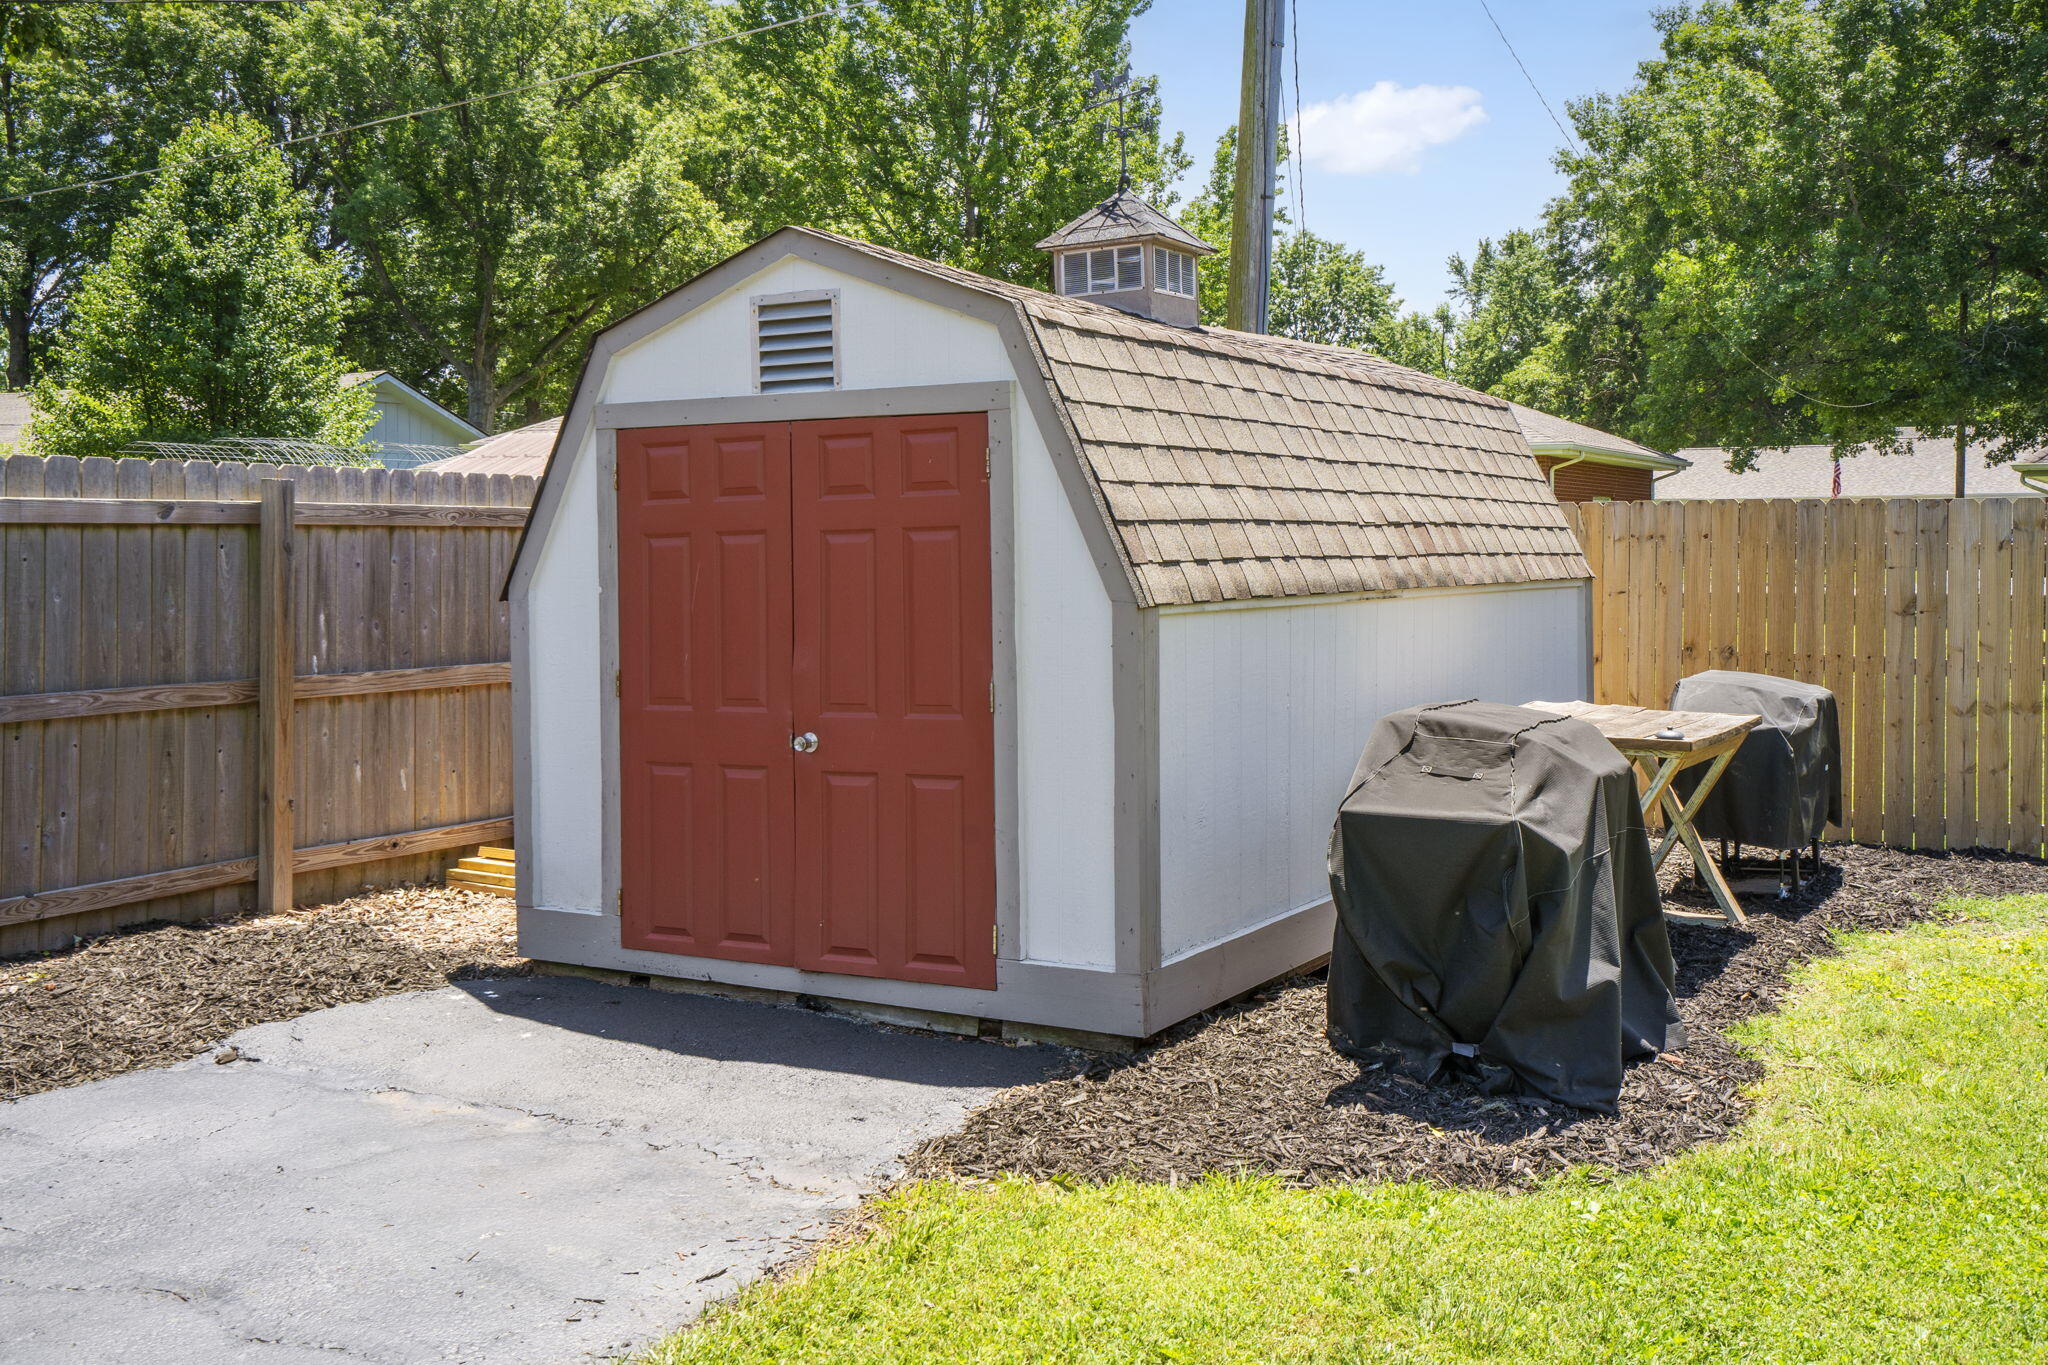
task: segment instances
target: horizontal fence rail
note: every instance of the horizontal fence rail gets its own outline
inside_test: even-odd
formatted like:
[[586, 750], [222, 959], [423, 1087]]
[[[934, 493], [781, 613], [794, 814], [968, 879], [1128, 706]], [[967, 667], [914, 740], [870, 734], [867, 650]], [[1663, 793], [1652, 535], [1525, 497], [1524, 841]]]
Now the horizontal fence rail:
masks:
[[1766, 500], [1579, 504], [1567, 508], [1593, 569], [1596, 700], [1662, 707], [1679, 678], [1707, 669], [1738, 669], [1816, 682], [1835, 692], [1842, 714], [1846, 835], [1857, 840], [1926, 848], [1986, 847], [2043, 856], [2048, 750], [2043, 688], [2048, 686], [2048, 498]]
[[153, 918], [201, 918], [260, 905], [326, 901], [372, 886], [436, 876], [461, 849], [511, 839], [508, 625], [499, 593], [534, 480], [400, 470], [17, 457], [0, 460], [0, 956], [60, 946], [74, 937]]

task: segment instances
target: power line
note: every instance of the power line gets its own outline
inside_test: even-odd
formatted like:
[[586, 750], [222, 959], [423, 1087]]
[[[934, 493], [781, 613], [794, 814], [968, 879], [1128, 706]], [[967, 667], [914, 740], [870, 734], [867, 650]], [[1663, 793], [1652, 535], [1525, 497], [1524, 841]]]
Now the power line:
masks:
[[[637, 57], [546, 78], [499, 91], [401, 112], [338, 128], [286, 138], [276, 145], [280, 149], [345, 135], [435, 113], [444, 112], [549, 87], [592, 76], [605, 75], [658, 60], [702, 51], [714, 46], [825, 17], [839, 15], [849, 6], [871, 4], [874, 0], [849, 0], [842, 4], [778, 22]], [[42, 196], [91, 189], [157, 174], [162, 169], [160, 165], [126, 173], [0, 197], [0, 204], [30, 201]]]
[[1293, 101], [1295, 112], [1295, 145], [1293, 149], [1295, 191], [1297, 203], [1297, 234], [1307, 232], [1305, 200], [1305, 149], [1300, 145], [1304, 136], [1304, 112], [1301, 98], [1299, 53], [1301, 48], [1301, 31], [1299, 23], [1297, 0], [1290, 0], [1291, 51], [1293, 75]]
[[1575, 153], [1580, 150], [1576, 142], [1546, 98], [1496, 18], [1486, 0], [1479, 0], [1479, 4], [1540, 102], [1568, 145]]

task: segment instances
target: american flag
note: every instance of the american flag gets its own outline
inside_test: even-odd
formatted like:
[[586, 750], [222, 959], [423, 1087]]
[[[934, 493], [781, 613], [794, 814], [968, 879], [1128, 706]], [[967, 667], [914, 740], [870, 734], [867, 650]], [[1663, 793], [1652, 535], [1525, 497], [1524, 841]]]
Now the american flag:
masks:
[[1831, 498], [1840, 498], [1842, 491], [1842, 462], [1840, 456], [1835, 456], [1832, 462], [1832, 475]]

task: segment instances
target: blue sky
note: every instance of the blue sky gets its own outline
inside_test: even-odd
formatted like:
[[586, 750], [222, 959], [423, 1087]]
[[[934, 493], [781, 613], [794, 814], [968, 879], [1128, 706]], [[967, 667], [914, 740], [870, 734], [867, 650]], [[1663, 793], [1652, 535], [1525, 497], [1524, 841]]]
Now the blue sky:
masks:
[[[1534, 224], [1563, 183], [1550, 161], [1562, 138], [1476, 0], [1394, 3], [1389, 0], [1296, 0], [1303, 40], [1299, 49], [1301, 102], [1309, 112], [1305, 218], [1310, 229], [1348, 244], [1384, 266], [1409, 307], [1433, 308], [1449, 281], [1443, 261], [1454, 250], [1468, 255], [1479, 238]], [[1184, 131], [1199, 172], [1205, 172], [1217, 136], [1236, 120], [1244, 0], [1157, 0], [1133, 27], [1133, 71], [1161, 78], [1165, 132]], [[1490, 0], [1493, 11], [1561, 119], [1565, 100], [1627, 88], [1638, 63], [1658, 53], [1650, 0]], [[1290, 45], [1287, 100], [1291, 110], [1294, 53]]]

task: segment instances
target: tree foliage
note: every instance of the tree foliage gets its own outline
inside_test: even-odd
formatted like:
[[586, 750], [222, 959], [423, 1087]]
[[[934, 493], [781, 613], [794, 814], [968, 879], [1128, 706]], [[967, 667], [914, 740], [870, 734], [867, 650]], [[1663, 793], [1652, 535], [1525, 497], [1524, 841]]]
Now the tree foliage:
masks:
[[[735, 149], [753, 184], [764, 223], [797, 222], [836, 229], [991, 276], [1043, 287], [1048, 263], [1032, 244], [1112, 192], [1120, 174], [1115, 104], [1087, 112], [1096, 72], [1112, 78], [1130, 62], [1129, 25], [1149, 0], [880, 0], [847, 8], [835, 22], [792, 25], [737, 46], [735, 101], [748, 115]], [[1186, 166], [1178, 141], [1159, 139], [1157, 84], [1139, 77], [1126, 104], [1132, 189], [1157, 203]], [[741, 0], [736, 23], [743, 29], [774, 23], [818, 8], [814, 0]]]
[[1582, 268], [1610, 284], [1591, 293], [1602, 321], [1547, 357], [1561, 374], [1612, 356], [1630, 426], [1654, 445], [1709, 440], [1748, 456], [1756, 447], [1818, 439], [1845, 451], [1863, 442], [1887, 443], [1902, 425], [1937, 433], [1960, 426], [2013, 447], [2048, 437], [2048, 108], [2048, 18], [2038, 0], [1714, 0], [1662, 16], [1663, 52], [1629, 92], [1575, 109], [1585, 152], [1563, 158], [1572, 189], [1553, 217]]
[[172, 143], [135, 212], [116, 230], [109, 259], [86, 276], [77, 294], [57, 369], [38, 384], [34, 436], [42, 453], [111, 456], [135, 440], [202, 441], [225, 436], [297, 437], [337, 445], [358, 444], [372, 419], [369, 395], [338, 385], [345, 365], [336, 348], [343, 317], [343, 274], [339, 261], [311, 249], [314, 216], [263, 129], [245, 116], [226, 115], [195, 124]]
[[371, 121], [392, 110], [454, 106], [325, 139], [314, 145], [318, 175], [331, 194], [331, 229], [357, 270], [367, 308], [355, 341], [489, 431], [507, 403], [528, 420], [561, 408], [574, 365], [592, 333], [615, 315], [687, 279], [738, 244], [734, 226], [713, 196], [725, 159], [714, 129], [720, 100], [716, 57], [681, 55], [587, 76], [573, 73], [679, 47], [714, 32], [715, 20], [696, 0], [645, 0], [600, 6], [578, 0], [500, 0], [486, 7], [408, 0], [367, 7], [344, 0], [313, 0], [287, 37], [283, 76], [297, 103], [330, 129]]
[[1518, 228], [1498, 240], [1481, 239], [1470, 259], [1454, 254], [1447, 263], [1452, 279], [1450, 295], [1461, 311], [1456, 337], [1455, 373], [1460, 382], [1485, 391], [1497, 391], [1510, 374], [1540, 348], [1560, 310], [1555, 266], [1534, 234]]
[[[272, 83], [280, 15], [275, 7], [231, 5], [42, 6], [10, 3], [7, 44], [0, 47], [0, 201], [0, 309], [7, 337], [8, 387], [26, 387], [43, 348], [64, 322], [74, 293], [88, 268], [107, 259], [116, 223], [134, 209], [147, 178], [122, 178], [157, 165], [163, 150], [192, 119], [236, 109], [257, 117], [280, 138], [299, 131], [294, 112]], [[88, 188], [63, 189], [83, 180]]]

